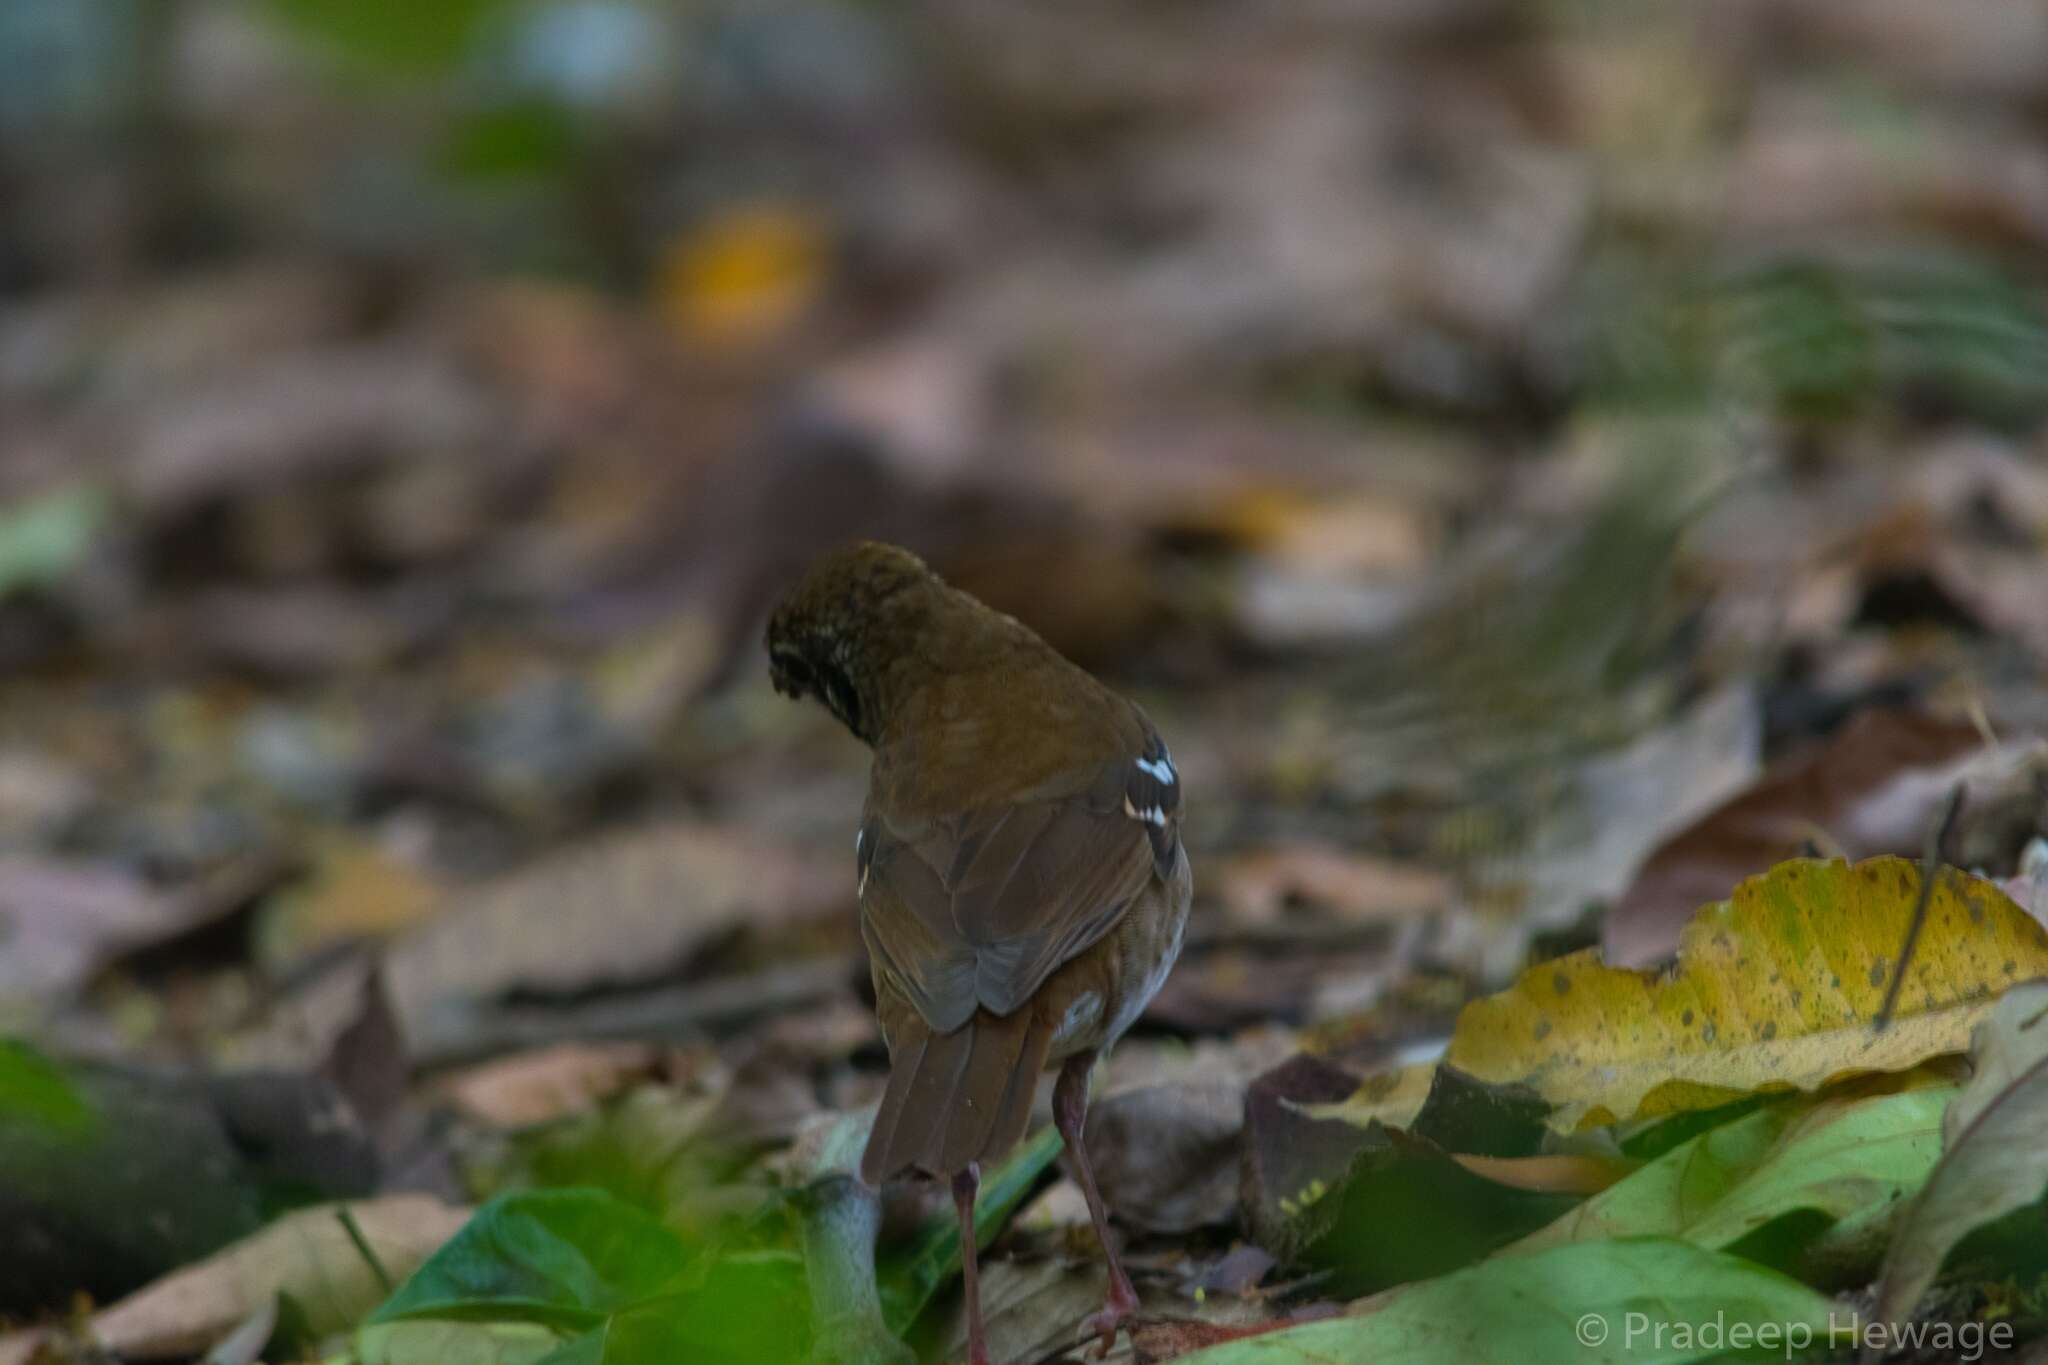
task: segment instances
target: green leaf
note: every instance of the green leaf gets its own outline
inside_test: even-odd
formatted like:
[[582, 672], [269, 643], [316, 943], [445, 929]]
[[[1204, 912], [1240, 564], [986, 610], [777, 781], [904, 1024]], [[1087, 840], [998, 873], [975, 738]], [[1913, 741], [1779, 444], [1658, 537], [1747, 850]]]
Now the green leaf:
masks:
[[[1349, 1295], [1432, 1277], [1470, 1264], [1550, 1223], [1581, 1202], [1580, 1195], [1511, 1188], [1468, 1170], [1435, 1145], [1411, 1134], [1374, 1125], [1339, 1185], [1316, 1202], [1334, 1213], [1303, 1254], [1305, 1259], [1335, 1272], [1329, 1291]], [[1406, 1229], [1400, 1237], [1387, 1236], [1389, 1226]]]
[[766, 1365], [803, 1359], [808, 1346], [809, 1327], [800, 1259], [780, 1252], [718, 1259], [705, 1281], [687, 1291], [650, 1300], [563, 1344], [537, 1365], [667, 1365], [687, 1361], [694, 1365]]
[[1837, 1222], [1886, 1209], [1923, 1183], [1939, 1155], [1941, 1118], [1955, 1088], [1935, 1086], [1871, 1098], [1790, 1101], [1768, 1106], [1689, 1140], [1506, 1250], [1512, 1255], [1601, 1238], [1655, 1234], [1682, 1238], [1704, 1247], [1761, 1255], [1767, 1231], [1800, 1214], [1795, 1237], [1771, 1239], [1767, 1259], [1777, 1265]]
[[60, 1069], [24, 1044], [0, 1039], [0, 1121], [33, 1123], [54, 1130], [83, 1130], [93, 1122], [94, 1110]]
[[1388, 1292], [1366, 1302], [1351, 1316], [1305, 1324], [1184, 1356], [1180, 1365], [1407, 1365], [1468, 1365], [1476, 1361], [1542, 1365], [1679, 1365], [1756, 1347], [1777, 1358], [1828, 1341], [1833, 1301], [1796, 1281], [1747, 1261], [1666, 1237], [1568, 1244], [1535, 1254], [1496, 1259], [1457, 1273]]
[[[931, 1297], [960, 1270], [960, 1240], [958, 1219], [949, 1211], [934, 1217], [911, 1243], [882, 1259], [875, 1274], [886, 1324], [899, 1337], [914, 1323]], [[1063, 1149], [1057, 1130], [1048, 1127], [1027, 1142], [984, 1179], [976, 1204], [975, 1221], [977, 1244], [986, 1247]]]
[[503, 1196], [480, 1208], [461, 1231], [415, 1272], [371, 1317], [372, 1324], [416, 1317], [462, 1317], [525, 1320], [566, 1327], [587, 1327], [663, 1292], [690, 1267], [692, 1257], [679, 1238], [657, 1219], [606, 1193], [591, 1188], [518, 1192]]

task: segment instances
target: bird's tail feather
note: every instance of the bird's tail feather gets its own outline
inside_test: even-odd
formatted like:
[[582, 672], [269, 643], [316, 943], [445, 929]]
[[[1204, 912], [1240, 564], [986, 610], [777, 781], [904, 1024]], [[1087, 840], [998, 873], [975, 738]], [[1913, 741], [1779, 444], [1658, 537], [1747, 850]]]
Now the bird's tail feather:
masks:
[[974, 1162], [994, 1161], [1015, 1145], [1027, 1128], [1039, 1074], [1044, 1071], [1054, 1031], [1028, 1007], [1005, 1017], [980, 1009], [960, 1029], [937, 1035], [915, 1020], [906, 1027], [892, 1049], [890, 1077], [860, 1165], [863, 1179], [873, 1184], [913, 1167], [943, 1178]]

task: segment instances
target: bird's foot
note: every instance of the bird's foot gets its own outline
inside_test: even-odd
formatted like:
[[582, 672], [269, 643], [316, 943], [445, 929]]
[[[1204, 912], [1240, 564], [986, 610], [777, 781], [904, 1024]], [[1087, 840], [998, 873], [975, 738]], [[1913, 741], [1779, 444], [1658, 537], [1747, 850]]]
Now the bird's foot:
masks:
[[1098, 1337], [1098, 1344], [1092, 1358], [1099, 1360], [1105, 1358], [1113, 1346], [1118, 1332], [1125, 1320], [1137, 1311], [1139, 1304], [1137, 1296], [1128, 1282], [1120, 1276], [1114, 1279], [1103, 1307], [1083, 1322], [1084, 1336], [1092, 1335]]

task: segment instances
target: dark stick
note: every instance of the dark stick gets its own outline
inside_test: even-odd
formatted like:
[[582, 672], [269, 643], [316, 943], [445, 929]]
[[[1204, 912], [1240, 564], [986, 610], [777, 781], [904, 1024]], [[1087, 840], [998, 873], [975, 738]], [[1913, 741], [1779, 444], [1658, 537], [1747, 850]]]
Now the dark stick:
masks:
[[1907, 930], [1883, 1003], [1873, 1022], [1873, 1031], [1882, 1033], [1892, 1020], [1908, 969], [1922, 931], [1936, 881], [1944, 870], [1942, 858], [1963, 804], [1965, 792], [1963, 784], [1958, 782], [1951, 792], [1941, 819], [1931, 832], [1926, 847], [1921, 882]]

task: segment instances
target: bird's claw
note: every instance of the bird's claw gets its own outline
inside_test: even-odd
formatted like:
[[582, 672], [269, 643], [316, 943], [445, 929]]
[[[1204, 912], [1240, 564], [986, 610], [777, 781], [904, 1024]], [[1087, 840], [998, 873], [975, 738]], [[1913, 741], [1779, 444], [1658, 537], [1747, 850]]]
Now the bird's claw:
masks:
[[1100, 1360], [1106, 1357], [1114, 1345], [1117, 1334], [1125, 1320], [1135, 1313], [1139, 1305], [1135, 1293], [1123, 1286], [1114, 1286], [1102, 1309], [1084, 1321], [1083, 1336], [1097, 1336], [1098, 1342], [1092, 1358]]

